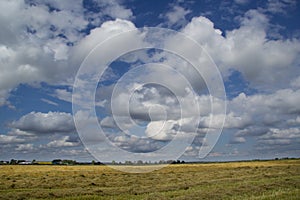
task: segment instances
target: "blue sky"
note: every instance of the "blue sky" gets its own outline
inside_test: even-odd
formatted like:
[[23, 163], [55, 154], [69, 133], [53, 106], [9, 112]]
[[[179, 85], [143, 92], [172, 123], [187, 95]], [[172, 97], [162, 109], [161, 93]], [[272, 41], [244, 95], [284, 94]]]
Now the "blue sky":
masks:
[[[187, 146], [180, 159], [191, 161], [200, 161], [199, 150], [208, 146], [205, 136], [211, 130], [224, 129], [217, 143], [204, 160], [225, 160], [256, 159], [282, 157], [299, 157], [300, 127], [300, 28], [298, 20], [300, 16], [300, 4], [295, 0], [277, 0], [261, 1], [237, 0], [228, 2], [207, 0], [201, 1], [129, 1], [83, 0], [72, 1], [46, 0], [42, 1], [28, 0], [0, 1], [0, 25], [0, 118], [0, 160], [23, 159], [49, 160], [60, 158], [88, 161], [95, 159], [91, 154], [101, 154], [100, 161], [124, 160], [123, 156], [111, 152], [102, 137], [97, 141], [97, 132], [78, 133], [78, 124], [90, 123], [90, 118], [72, 110], [72, 94], [77, 73], [84, 60], [99, 43], [111, 37], [137, 28], [150, 27], [165, 28], [180, 32], [200, 44], [216, 65], [218, 71], [221, 75], [226, 94], [226, 100], [213, 95], [215, 106], [215, 116], [211, 118], [211, 103], [207, 84], [203, 75], [196, 73], [206, 68], [195, 68], [183, 58], [162, 49], [141, 49], [121, 55], [107, 67], [98, 84], [95, 93], [97, 119], [107, 139], [120, 149], [133, 153], [128, 159], [137, 160], [137, 154], [148, 160], [155, 159], [149, 154], [171, 143], [176, 134], [181, 134], [184, 139], [195, 136], [192, 144]], [[99, 58], [104, 58], [125, 45], [130, 46], [143, 41], [143, 34], [150, 34], [141, 29], [116, 45], [108, 45], [105, 52], [99, 52]], [[197, 52], [184, 43], [175, 40], [180, 36], [163, 36], [159, 45], [163, 47], [171, 46], [175, 49], [191, 55]], [[83, 89], [81, 94], [73, 97], [77, 102], [90, 95]], [[86, 143], [81, 141], [90, 136], [95, 137], [95, 141]], [[124, 117], [124, 109], [129, 109], [130, 116]], [[224, 104], [227, 105], [226, 113], [222, 113]], [[186, 92], [189, 85], [194, 93]], [[72, 119], [78, 113], [77, 123]], [[195, 107], [199, 107], [199, 114], [195, 112]], [[170, 152], [170, 158], [178, 158]], [[95, 60], [101, 65], [106, 65], [99, 60]], [[179, 102], [188, 102], [183, 107]], [[81, 106], [87, 106], [85, 101]]]

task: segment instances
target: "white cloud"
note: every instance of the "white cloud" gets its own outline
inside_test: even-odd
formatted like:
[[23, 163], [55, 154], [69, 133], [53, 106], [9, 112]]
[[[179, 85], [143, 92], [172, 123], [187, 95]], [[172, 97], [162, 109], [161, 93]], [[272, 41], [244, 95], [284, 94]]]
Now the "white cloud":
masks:
[[298, 128], [289, 128], [285, 129], [271, 128], [269, 132], [264, 135], [260, 136], [259, 139], [262, 140], [280, 139], [288, 139], [292, 140], [295, 139], [299, 139], [300, 137], [300, 129]]
[[294, 8], [298, 2], [295, 0], [269, 0], [267, 4], [267, 6], [266, 10], [269, 12], [274, 13], [287, 14], [288, 7], [289, 8]]
[[214, 42], [216, 42], [221, 39], [221, 31], [217, 29], [214, 29], [214, 24], [208, 18], [200, 16], [201, 17], [196, 17], [192, 18], [191, 22], [186, 25], [182, 31], [184, 33], [190, 36], [194, 39], [195, 39], [202, 44], [207, 44], [207, 43], [211, 45]]
[[164, 15], [164, 16], [167, 20], [167, 25], [170, 27], [175, 26], [179, 27], [186, 24], [184, 23], [188, 22], [187, 21], [185, 16], [190, 13], [191, 13], [191, 10], [185, 8], [178, 5], [171, 5], [171, 10], [165, 14]]
[[52, 141], [47, 144], [47, 147], [71, 147], [78, 146], [79, 144], [79, 142], [77, 141], [70, 141], [70, 136], [65, 136], [60, 139], [56, 140], [54, 140]]
[[14, 128], [18, 129], [22, 131], [29, 132], [37, 134], [50, 133], [66, 133], [73, 132], [75, 131], [75, 127], [73, 122], [73, 118], [71, 114], [62, 112], [51, 112], [51, 111], [47, 113], [35, 112], [33, 112], [29, 113], [21, 117], [19, 120], [12, 122], [10, 126]]
[[193, 157], [197, 157], [199, 155], [200, 147], [198, 146], [188, 146], [185, 151], [184, 154], [184, 156]]
[[[1, 64], [0, 91], [9, 91], [21, 83], [27, 83], [31, 84], [37, 82], [44, 81], [50, 83], [55, 80], [63, 81], [66, 75], [73, 70], [72, 66], [63, 68], [60, 68], [67, 65], [61, 62], [55, 63], [58, 60], [65, 57], [62, 53], [63, 48], [65, 52], [69, 48], [66, 44], [67, 40], [57, 37], [49, 36], [53, 33], [49, 29], [51, 22], [49, 21], [54, 13], [50, 14], [45, 7], [34, 7], [24, 4], [23, 1], [16, 1], [12, 3], [9, 1], [2, 1], [0, 7], [5, 7], [0, 10], [7, 10], [7, 7], [11, 7], [11, 12], [5, 13], [7, 12], [2, 13], [3, 17], [1, 19], [0, 23], [3, 28], [1, 32], [5, 36], [1, 37], [1, 50], [3, 54], [2, 58], [0, 60]], [[37, 31], [33, 34], [27, 32], [29, 27]], [[66, 25], [65, 28], [67, 29], [72, 27]], [[53, 45], [60, 43], [59, 47]], [[12, 5], [5, 5], [7, 4], [14, 4]], [[55, 25], [56, 21], [52, 23]], [[18, 77], [17, 79], [12, 77]], [[7, 98], [7, 94], [4, 98]]]
[[[300, 110], [296, 99], [300, 99], [298, 90], [288, 89], [291, 79], [299, 78], [299, 58], [300, 46], [298, 40], [273, 40], [268, 38], [269, 19], [266, 15], [254, 10], [250, 10], [240, 20], [241, 26], [222, 35], [221, 31], [216, 29], [211, 21], [204, 17], [195, 17], [187, 26], [183, 28], [183, 32], [187, 34], [203, 45], [217, 63], [225, 76], [230, 74], [232, 68], [242, 73], [243, 78], [249, 81], [251, 87], [261, 90], [267, 91], [267, 93], [247, 96], [243, 93], [229, 102], [229, 110], [224, 128], [248, 130], [247, 134], [234, 137], [231, 143], [247, 143], [246, 136], [260, 134], [260, 142], [268, 145], [285, 144], [292, 141], [287, 133], [276, 139], [274, 131], [263, 132], [265, 126], [279, 126], [279, 122], [296, 115]], [[173, 111], [173, 119], [165, 122], [158, 118], [163, 114], [152, 112], [151, 122], [146, 126], [146, 134], [155, 140], [168, 141], [176, 134], [176, 128], [184, 126], [178, 121], [177, 106], [163, 101], [168, 99], [164, 97], [156, 90], [142, 91], [137, 96], [137, 101], [132, 104], [131, 111], [135, 119], [144, 120], [149, 120], [149, 108], [158, 103], [166, 113]], [[169, 71], [161, 68], [155, 68], [146, 74], [131, 80], [133, 84], [124, 86], [115, 100], [114, 109], [118, 110], [121, 117], [125, 112], [126, 106], [133, 89], [137, 87], [139, 79], [154, 82], [160, 81], [163, 76], [162, 82], [169, 84], [172, 91], [180, 91], [184, 82]], [[117, 20], [105, 23], [99, 28], [95, 30], [78, 45], [80, 53], [87, 52], [97, 43], [112, 35], [135, 28], [134, 24], [124, 20]], [[201, 122], [205, 128], [221, 127], [223, 115], [216, 116], [215, 120], [210, 123], [210, 102], [209, 96], [203, 95], [196, 98], [200, 102]], [[152, 142], [141, 141], [134, 137], [119, 136], [114, 141], [123, 148], [134, 152], [155, 149]], [[167, 44], [171, 43], [179, 48], [192, 54], [199, 54], [184, 44], [179, 45], [174, 38], [170, 37]], [[189, 112], [189, 118], [195, 114], [195, 108], [191, 104], [181, 109]], [[132, 127], [128, 121], [123, 119], [121, 127], [128, 131]], [[172, 64], [178, 61], [166, 55], [165, 64]], [[183, 92], [179, 97], [186, 101], [195, 100]], [[261, 132], [252, 133], [252, 126], [255, 122]], [[181, 61], [177, 69], [183, 73], [187, 71]], [[188, 80], [199, 82], [199, 77], [188, 76]], [[176, 19], [177, 15], [173, 15], [171, 21]], [[159, 55], [151, 60], [158, 59]], [[150, 100], [145, 97], [152, 96]]]
[[112, 0], [114, 1], [109, 0], [105, 1], [102, 2], [106, 2], [103, 4], [107, 4], [104, 9], [103, 12], [105, 12], [105, 13], [113, 18], [129, 19], [133, 17], [133, 14], [131, 10], [129, 9], [124, 8], [124, 6], [122, 6], [117, 2], [119, 1]]
[[[240, 27], [224, 32], [215, 28], [214, 23], [206, 17], [195, 17], [181, 30], [201, 44], [213, 58], [226, 78], [234, 71], [239, 71], [252, 88], [257, 89], [258, 93], [250, 95], [240, 94], [229, 101], [225, 129], [238, 129], [231, 143], [248, 143], [247, 137], [256, 136], [261, 144], [275, 145], [280, 144], [289, 144], [299, 141], [299, 129], [294, 127], [299, 126], [300, 72], [300, 41], [296, 38], [272, 40], [268, 34], [272, 25], [266, 11], [274, 13], [285, 13], [286, 6], [294, 5], [295, 1], [279, 1], [269, 1], [266, 10], [250, 10], [239, 18]], [[7, 99], [11, 91], [21, 83], [34, 84], [41, 82], [56, 85], [71, 86], [74, 76], [84, 57], [98, 44], [110, 37], [136, 28], [135, 24], [125, 19], [132, 19], [133, 15], [131, 10], [126, 8], [116, 1], [95, 1], [95, 9], [99, 8], [102, 12], [95, 12], [84, 9], [81, 1], [43, 1], [43, 3], [36, 1], [31, 6], [22, 0], [17, 1], [0, 1], [0, 26], [0, 105], [10, 105]], [[198, 102], [200, 110], [200, 128], [196, 131], [204, 133], [210, 128], [222, 127], [224, 115], [222, 111], [223, 100], [214, 99], [216, 116], [211, 122], [211, 97], [200, 93], [207, 88], [205, 83], [188, 64], [165, 53], [155, 53], [152, 57], [143, 52], [137, 56], [128, 56], [127, 61], [135, 62], [140, 58], [144, 61], [159, 61], [163, 64], [173, 66], [177, 74], [160, 67], [149, 69], [149, 71], [131, 80], [132, 84], [121, 85], [121, 90], [114, 100], [114, 108], [125, 131], [129, 131], [133, 126], [124, 113], [133, 90], [142, 85], [139, 81], [159, 82], [166, 83], [178, 99], [186, 103], [180, 108], [176, 99], [169, 93], [157, 87], [140, 89], [131, 103], [130, 111], [134, 120], [149, 122], [145, 127], [147, 136], [158, 141], [170, 141], [180, 127], [182, 132], [189, 133], [194, 131], [193, 121], [197, 111], [193, 102]], [[76, 132], [71, 114], [59, 112], [32, 112], [9, 124], [12, 128], [7, 135], [0, 135], [0, 143], [5, 144], [26, 142], [33, 135], [41, 133], [65, 133]], [[130, 137], [115, 137], [115, 142], [125, 149], [145, 152], [158, 147], [157, 143]], [[86, 141], [93, 143], [103, 141], [91, 124], [98, 121], [83, 112], [78, 112], [78, 126], [88, 131]], [[168, 26], [183, 26], [187, 23], [186, 16], [192, 11], [176, 5], [165, 16], [168, 20]], [[114, 43], [106, 49], [110, 57], [122, 46], [129, 46], [142, 43], [143, 33], [121, 40], [121, 44]], [[200, 52], [195, 52], [193, 48], [177, 41], [175, 36], [169, 36], [162, 45], [175, 46], [181, 51], [197, 56]], [[75, 146], [79, 143], [67, 136], [48, 142], [47, 147], [58, 147]], [[64, 101], [71, 102], [71, 91], [67, 89], [55, 89], [53, 96]], [[182, 89], [185, 82], [178, 74], [183, 75], [200, 94], [193, 96], [186, 88]], [[116, 128], [115, 124], [109, 116], [101, 120], [101, 125], [107, 128]], [[29, 150], [35, 148], [30, 144], [20, 144], [16, 150]], [[96, 105], [107, 108], [110, 104], [109, 100], [101, 99]], [[96, 26], [86, 37], [84, 30], [89, 23]], [[247, 4], [247, 0], [235, 0], [239, 4]], [[187, 113], [181, 120], [180, 109]], [[115, 20], [102, 22], [106, 16]], [[56, 103], [42, 98], [44, 102], [56, 105]], [[82, 96], [89, 96], [88, 91], [80, 94]], [[186, 149], [191, 152], [200, 149]], [[55, 9], [51, 12], [47, 5]], [[87, 84], [90, 80], [79, 84]], [[207, 64], [205, 59], [202, 63]]]
[[279, 139], [273, 140], [275, 139], [271, 139], [267, 140], [260, 140], [259, 142], [260, 144], [269, 145], [289, 145], [291, 144], [291, 140], [289, 139]]
[[141, 139], [135, 136], [131, 135], [131, 136], [126, 135], [122, 135], [114, 138], [113, 139], [114, 144], [120, 147], [125, 150], [132, 152], [137, 152], [139, 153], [144, 152], [144, 153], [148, 152], [152, 152], [160, 148], [161, 148], [161, 144], [145, 139]]
[[230, 142], [231, 144], [235, 144], [244, 143], [246, 142], [246, 139], [243, 137], [234, 137]]
[[15, 150], [18, 151], [26, 152], [30, 151], [35, 150], [34, 145], [32, 144], [19, 144]]
[[298, 128], [284, 128], [280, 129], [276, 128], [270, 128], [270, 130], [265, 134], [259, 137], [258, 138], [257, 140], [259, 144], [263, 144], [269, 146], [269, 148], [275, 147], [279, 145], [280, 146], [291, 146], [295, 145], [296, 146], [299, 144], [300, 140], [300, 129]]
[[[117, 19], [113, 21], [108, 21], [104, 22], [101, 26], [92, 30], [91, 31], [89, 35], [82, 39], [76, 47], [73, 53], [74, 58], [80, 60], [80, 62], [79, 63], [83, 61], [83, 58], [87, 56], [90, 51], [102, 42], [115, 35], [117, 35], [123, 32], [135, 29], [136, 28], [134, 24], [132, 22], [125, 20], [119, 19]], [[107, 49], [110, 50], [112, 49]]]
[[256, 10], [250, 10], [240, 19], [241, 23], [240, 27], [230, 31], [226, 31], [226, 36], [224, 37], [220, 35], [220, 31], [214, 28], [214, 24], [208, 19], [204, 17], [194, 17], [190, 23], [185, 27], [183, 28], [183, 32], [192, 37], [204, 47], [218, 65], [226, 78], [230, 73], [230, 69], [232, 68], [242, 73], [243, 77], [249, 82], [251, 86], [258, 89], [269, 90], [286, 87], [290, 80], [297, 77], [300, 74], [298, 66], [300, 62], [299, 58], [300, 50], [300, 41], [296, 39], [290, 40], [272, 40], [267, 37], [267, 31], [269, 24], [268, 17]]
[[34, 138], [35, 136], [34, 134], [29, 132], [23, 131], [19, 129], [14, 128], [12, 129], [8, 132], [8, 135], [15, 136], [26, 136], [27, 140], [29, 138]]
[[69, 149], [60, 149], [60, 151], [58, 151], [58, 154], [64, 156], [62, 155], [67, 156], [74, 156], [74, 160], [78, 160], [78, 158], [84, 158], [86, 160], [87, 158], [89, 162], [90, 161], [94, 159], [94, 158], [90, 156], [90, 155], [86, 149], [73, 149], [67, 148]]
[[0, 143], [3, 144], [18, 143], [25, 142], [25, 139], [20, 138], [16, 136], [9, 135], [5, 135], [1, 134], [0, 137]]
[[101, 134], [101, 133], [98, 126], [99, 121], [98, 120], [96, 117], [89, 115], [92, 114], [87, 111], [83, 111], [81, 110], [74, 113], [74, 119], [76, 126], [77, 133], [78, 133], [83, 143], [84, 144], [88, 147], [89, 147], [93, 145], [98, 144], [104, 141], [105, 139], [105, 135]]
[[234, 0], [235, 3], [244, 5], [250, 2], [248, 1], [250, 0]]
[[287, 123], [291, 125], [300, 125], [300, 116], [298, 116], [294, 119], [291, 119], [287, 120]]
[[[1, 72], [0, 79], [0, 106], [8, 104], [7, 99], [11, 90], [18, 86], [20, 83], [31, 84], [42, 82], [57, 85], [62, 84], [71, 85], [74, 75], [82, 60], [73, 60], [73, 49], [85, 36], [84, 30], [88, 27], [89, 20], [98, 21], [96, 25], [99, 26], [103, 21], [103, 16], [109, 16], [113, 18], [130, 18], [132, 15], [131, 9], [127, 9], [116, 1], [96, 1], [104, 8], [103, 12], [94, 13], [92, 12], [87, 12], [83, 5], [83, 1], [33, 1], [29, 2], [20, 0], [16, 1], [11, 1], [5, 0], [0, 2], [0, 24], [1, 28], [0, 35], [0, 68]], [[50, 11], [49, 7], [54, 10]]]
[[155, 140], [165, 141], [169, 141], [173, 139], [177, 134], [188, 136], [194, 136], [197, 131], [198, 127], [196, 122], [197, 122], [195, 118], [184, 118], [176, 120], [156, 121], [152, 121], [148, 124], [145, 132], [147, 136], [148, 137]]
[[48, 99], [42, 98], [41, 97], [41, 101], [45, 102], [46, 103], [51, 105], [58, 106], [58, 103], [55, 102]]
[[291, 81], [291, 85], [290, 83], [291, 86], [296, 88], [300, 88], [300, 76], [296, 78], [292, 80]]
[[108, 128], [115, 128], [117, 127], [113, 119], [114, 118], [108, 117], [104, 117], [106, 118], [102, 119], [100, 123], [101, 127]]
[[72, 102], [72, 91], [70, 91], [66, 89], [56, 89], [53, 94], [53, 96], [61, 100], [63, 100], [67, 102]]
[[242, 93], [231, 101], [229, 103], [229, 107], [237, 112], [247, 111], [248, 114], [253, 115], [266, 115], [269, 113], [275, 113], [280, 115], [278, 116], [283, 116], [283, 114], [295, 114], [300, 112], [300, 107], [297, 100], [300, 98], [300, 90], [282, 89], [270, 94], [258, 94], [247, 96], [243, 93]]
[[170, 120], [166, 121], [158, 121], [150, 122], [147, 126], [147, 128], [145, 132], [147, 136], [151, 138], [156, 140], [169, 141], [173, 139], [177, 132], [177, 130], [174, 130], [175, 125], [177, 124], [176, 121]]
[[9, 101], [8, 103], [7, 98], [10, 92], [10, 90], [0, 90], [0, 106], [9, 104]]
[[215, 128], [222, 127], [223, 125], [223, 119], [225, 118], [224, 128], [230, 129], [231, 128], [236, 128], [243, 129], [250, 125], [252, 122], [251, 116], [245, 115], [247, 114], [240, 115], [234, 114], [232, 111], [224, 116], [224, 114], [215, 115], [214, 118], [215, 119], [211, 121], [211, 115], [200, 118], [200, 127], [203, 128]]

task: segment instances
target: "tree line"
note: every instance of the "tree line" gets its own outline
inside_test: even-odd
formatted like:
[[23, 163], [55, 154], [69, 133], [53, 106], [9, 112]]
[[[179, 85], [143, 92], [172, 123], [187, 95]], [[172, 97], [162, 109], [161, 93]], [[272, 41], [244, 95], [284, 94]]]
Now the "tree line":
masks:
[[129, 161], [129, 160], [122, 162], [117, 162], [113, 160], [112, 162], [104, 163], [98, 162], [93, 160], [90, 162], [79, 162], [75, 160], [63, 159], [55, 159], [51, 161], [38, 161], [34, 159], [33, 161], [21, 160], [12, 159], [9, 161], [0, 161], [0, 165], [101, 165], [105, 164], [116, 165], [144, 165], [163, 164], [183, 164], [186, 162], [182, 160], [163, 160], [151, 162], [152, 161], [144, 161], [140, 160], [136, 161]]

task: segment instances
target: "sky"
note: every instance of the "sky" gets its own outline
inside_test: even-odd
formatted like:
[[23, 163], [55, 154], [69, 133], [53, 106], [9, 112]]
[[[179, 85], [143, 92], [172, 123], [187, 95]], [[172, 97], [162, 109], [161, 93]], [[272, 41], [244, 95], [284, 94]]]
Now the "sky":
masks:
[[102, 162], [132, 160], [157, 161], [161, 159], [178, 159], [188, 161], [217, 161], [278, 158], [285, 157], [300, 157], [300, 29], [300, 4], [295, 0], [274, 0], [262, 1], [239, 0], [229, 1], [207, 0], [200, 1], [166, 0], [161, 1], [115, 0], [15, 0], [1, 0], [0, 8], [0, 160], [20, 159], [33, 160], [71, 159], [81, 161], [97, 160]]

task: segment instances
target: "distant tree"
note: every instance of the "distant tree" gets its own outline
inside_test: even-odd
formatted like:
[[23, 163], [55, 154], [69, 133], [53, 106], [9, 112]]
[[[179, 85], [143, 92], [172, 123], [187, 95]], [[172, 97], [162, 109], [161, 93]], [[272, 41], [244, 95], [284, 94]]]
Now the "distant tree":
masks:
[[17, 164], [17, 160], [13, 159], [12, 158], [9, 164], [12, 165], [16, 165]]
[[4, 165], [8, 163], [5, 161], [0, 161], [0, 165]]
[[177, 162], [173, 160], [167, 160], [167, 164], [172, 164]]
[[163, 160], [160, 160], [159, 163], [160, 164], [164, 164], [167, 163]]
[[63, 159], [62, 164], [67, 165], [75, 165], [76, 163], [76, 161], [74, 160], [64, 160]]
[[142, 165], [143, 163], [143, 161], [142, 160], [138, 160], [137, 163], [138, 165]]
[[63, 164], [62, 160], [60, 159], [54, 159], [52, 162], [53, 165], [59, 165]]
[[125, 161], [125, 164], [128, 165], [132, 165], [132, 161]]
[[103, 165], [103, 163], [99, 162], [95, 162], [95, 165]]

